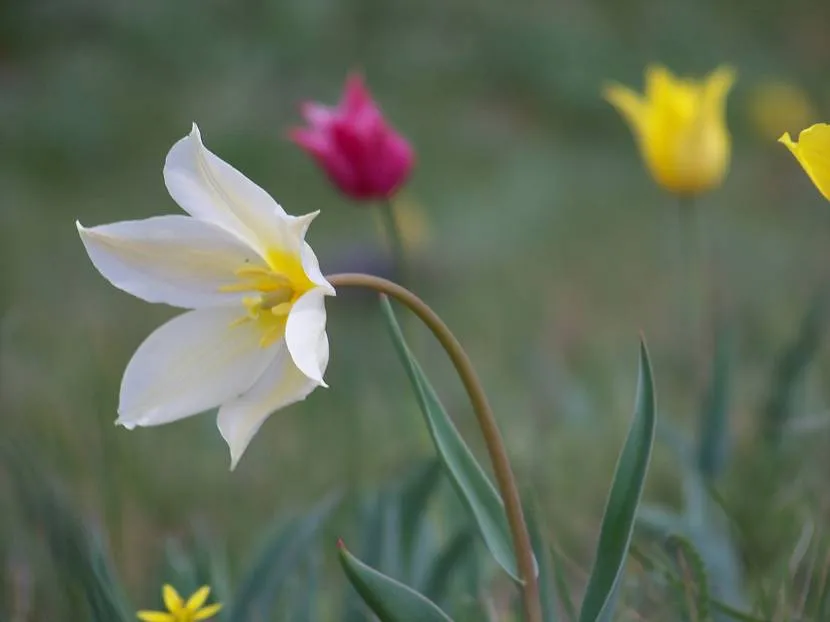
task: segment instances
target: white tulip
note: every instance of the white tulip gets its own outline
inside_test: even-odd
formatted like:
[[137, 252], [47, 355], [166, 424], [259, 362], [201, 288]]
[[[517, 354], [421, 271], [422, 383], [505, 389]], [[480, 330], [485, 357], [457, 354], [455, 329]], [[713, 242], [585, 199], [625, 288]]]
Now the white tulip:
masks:
[[218, 407], [218, 427], [230, 449], [233, 469], [256, 432], [271, 412], [303, 399], [318, 386], [326, 386], [323, 378], [329, 356], [324, 297], [335, 293], [320, 271], [316, 257], [303, 238], [317, 212], [298, 217], [288, 215], [264, 190], [204, 147], [196, 124], [190, 134], [173, 145], [164, 164], [164, 177], [168, 192], [188, 215], [169, 215], [86, 228], [76, 223], [89, 256], [98, 271], [117, 288], [152, 303], [162, 303], [190, 310], [158, 328], [140, 345], [127, 366], [121, 386], [117, 423], [129, 428], [163, 424]]

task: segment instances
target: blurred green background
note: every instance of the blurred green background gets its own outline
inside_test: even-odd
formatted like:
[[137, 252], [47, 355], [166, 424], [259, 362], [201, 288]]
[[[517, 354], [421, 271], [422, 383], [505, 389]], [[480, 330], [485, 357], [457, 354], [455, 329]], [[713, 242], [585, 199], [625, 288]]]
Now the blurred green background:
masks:
[[[269, 419], [234, 473], [211, 413], [165, 427], [129, 431], [113, 426], [121, 372], [138, 343], [176, 310], [136, 300], [110, 287], [89, 264], [73, 222], [90, 225], [178, 212], [163, 185], [161, 170], [167, 149], [197, 121], [208, 147], [266, 188], [291, 214], [322, 210], [309, 235], [325, 271], [390, 269], [374, 212], [341, 198], [307, 157], [285, 138], [304, 99], [335, 103], [348, 70], [360, 69], [388, 118], [417, 148], [418, 166], [402, 200], [417, 289], [457, 332], [483, 377], [522, 481], [539, 495], [549, 529], [576, 569], [589, 567], [605, 496], [634, 397], [638, 332], [643, 332], [652, 348], [661, 418], [693, 440], [718, 323], [730, 326], [733, 364], [729, 423], [733, 440], [723, 495], [764, 528], [737, 545], [752, 578], [791, 554], [803, 518], [826, 524], [830, 503], [825, 486], [830, 357], [822, 350], [794, 392], [796, 464], [781, 477], [796, 519], [781, 523], [752, 504], [779, 497], [750, 491], [761, 481], [758, 464], [767, 464], [759, 434], [778, 356], [796, 338], [800, 322], [830, 275], [830, 210], [776, 136], [830, 117], [826, 59], [830, 56], [830, 5], [816, 0], [521, 1], [487, 0], [252, 0], [1, 0], [0, 5], [0, 252], [2, 256], [2, 434], [71, 490], [78, 506], [105, 526], [116, 563], [134, 595], [157, 593], [149, 577], [168, 535], [184, 532], [194, 518], [205, 522], [228, 541], [232, 556], [244, 551], [275, 513], [307, 506], [333, 488], [370, 488], [433, 452], [372, 297], [346, 293], [328, 303], [332, 356], [327, 389]], [[656, 60], [680, 74], [701, 76], [725, 61], [739, 70], [727, 111], [735, 145], [731, 171], [723, 187], [695, 205], [700, 282], [688, 282], [681, 259], [685, 230], [676, 200], [657, 189], [643, 169], [627, 126], [599, 94], [608, 79], [641, 88], [643, 67]], [[416, 350], [466, 438], [482, 458], [480, 439], [460, 385], [435, 343], [413, 323]], [[676, 506], [681, 496], [676, 457], [660, 444], [646, 497]], [[770, 83], [793, 85], [796, 101], [770, 95]], [[690, 323], [685, 306], [690, 291], [704, 290]], [[14, 539], [26, 530], [9, 517], [2, 527]], [[572, 574], [577, 592], [585, 573]]]

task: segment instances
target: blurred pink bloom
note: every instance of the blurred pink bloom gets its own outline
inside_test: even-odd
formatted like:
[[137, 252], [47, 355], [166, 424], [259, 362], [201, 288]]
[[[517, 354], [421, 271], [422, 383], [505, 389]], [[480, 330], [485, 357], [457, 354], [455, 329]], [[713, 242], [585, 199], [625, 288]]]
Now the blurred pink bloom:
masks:
[[353, 74], [348, 77], [343, 97], [334, 109], [315, 102], [305, 102], [300, 110], [309, 127], [293, 129], [289, 137], [315, 159], [335, 185], [346, 195], [357, 200], [388, 199], [404, 184], [414, 163], [414, 153], [409, 143], [389, 126], [365, 86], [361, 75]]

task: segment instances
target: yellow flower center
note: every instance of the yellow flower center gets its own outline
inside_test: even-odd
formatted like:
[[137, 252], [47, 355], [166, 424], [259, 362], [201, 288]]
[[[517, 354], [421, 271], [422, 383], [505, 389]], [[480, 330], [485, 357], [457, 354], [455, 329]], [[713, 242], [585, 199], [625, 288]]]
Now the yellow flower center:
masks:
[[247, 313], [234, 323], [236, 325], [255, 320], [262, 331], [260, 346], [264, 348], [270, 346], [282, 337], [289, 312], [297, 299], [314, 287], [304, 270], [299, 256], [280, 251], [269, 251], [266, 257], [267, 265], [243, 265], [235, 273], [240, 282], [221, 287], [223, 292], [248, 292], [252, 294], [241, 299]]

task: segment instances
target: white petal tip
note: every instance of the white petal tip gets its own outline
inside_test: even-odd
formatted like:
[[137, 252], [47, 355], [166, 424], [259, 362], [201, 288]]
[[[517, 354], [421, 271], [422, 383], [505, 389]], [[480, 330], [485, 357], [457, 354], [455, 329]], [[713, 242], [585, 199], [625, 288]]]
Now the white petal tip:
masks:
[[201, 136], [200, 131], [196, 122], [192, 122], [191, 133], [190, 131], [190, 136], [195, 138], [201, 142]]
[[126, 421], [122, 418], [119, 417], [115, 422], [115, 425], [125, 428], [127, 430], [133, 430], [136, 426], [136, 424], [132, 422]]
[[88, 228], [81, 224], [77, 219], [75, 222], [76, 228], [78, 232], [82, 239], [92, 237], [93, 233], [92, 228]]

